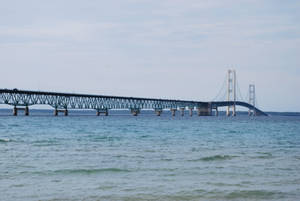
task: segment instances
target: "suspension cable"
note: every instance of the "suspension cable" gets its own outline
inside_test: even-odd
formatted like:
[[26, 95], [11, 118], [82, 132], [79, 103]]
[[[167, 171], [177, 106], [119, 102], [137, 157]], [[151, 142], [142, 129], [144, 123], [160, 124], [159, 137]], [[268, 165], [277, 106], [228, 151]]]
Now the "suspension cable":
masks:
[[245, 102], [249, 103], [249, 92], [247, 92], [247, 94], [245, 98]]
[[[223, 90], [224, 93], [224, 88], [226, 85], [226, 81], [227, 75], [225, 75], [222, 85], [222, 86], [217, 94], [214, 98], [213, 101], [215, 101], [219, 100], [220, 96]], [[226, 93], [226, 90], [225, 91]]]
[[258, 108], [259, 108], [257, 97], [255, 95], [255, 107]]
[[242, 102], [243, 101], [244, 101], [240, 88], [238, 82], [238, 80], [236, 80], [238, 91]]

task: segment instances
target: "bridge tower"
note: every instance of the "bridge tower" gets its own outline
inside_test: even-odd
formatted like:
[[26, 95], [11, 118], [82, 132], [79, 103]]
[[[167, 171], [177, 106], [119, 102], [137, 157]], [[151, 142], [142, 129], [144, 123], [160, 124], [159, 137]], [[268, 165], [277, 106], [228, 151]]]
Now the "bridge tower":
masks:
[[228, 116], [230, 115], [230, 111], [232, 108], [232, 116], [236, 116], [236, 103], [235, 105], [236, 99], [236, 84], [237, 86], [236, 77], [236, 71], [234, 70], [228, 70], [227, 85], [227, 101], [232, 101], [235, 103], [231, 106], [228, 106], [227, 108], [226, 115]]
[[256, 110], [254, 109], [255, 107], [256, 98], [255, 91], [255, 86], [254, 84], [250, 84], [249, 87], [249, 101], [248, 103], [254, 107], [248, 109], [250, 110], [248, 112], [250, 117], [252, 115], [255, 116], [256, 116]]

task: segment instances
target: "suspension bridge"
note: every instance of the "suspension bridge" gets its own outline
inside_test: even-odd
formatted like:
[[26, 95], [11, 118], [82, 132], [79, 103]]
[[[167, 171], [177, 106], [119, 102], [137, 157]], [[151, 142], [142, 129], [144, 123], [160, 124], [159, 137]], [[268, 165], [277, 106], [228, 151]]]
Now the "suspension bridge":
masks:
[[224, 83], [220, 91], [213, 101], [208, 102], [184, 100], [161, 99], [115, 96], [96, 95], [69, 93], [63, 93], [40, 91], [36, 91], [12, 89], [0, 89], [0, 104], [4, 104], [13, 106], [13, 115], [16, 116], [21, 109], [27, 117], [29, 114], [29, 107], [35, 105], [50, 105], [54, 110], [54, 115], [56, 116], [62, 113], [67, 117], [70, 109], [92, 109], [96, 111], [96, 115], [104, 114], [106, 117], [109, 113], [109, 110], [128, 109], [132, 115], [136, 116], [144, 109], [149, 109], [154, 110], [155, 114], [159, 117], [164, 110], [170, 110], [172, 115], [175, 116], [177, 111], [179, 111], [183, 117], [185, 110], [189, 110], [189, 114], [191, 117], [196, 109], [198, 116], [210, 116], [219, 114], [218, 108], [223, 107], [227, 107], [226, 114], [228, 116], [236, 116], [236, 106], [248, 107], [249, 115], [262, 115], [267, 116], [267, 114], [260, 110], [256, 106], [255, 85], [249, 85], [248, 102], [246, 102], [239, 98], [241, 94], [237, 82], [235, 70], [228, 70], [228, 72]]

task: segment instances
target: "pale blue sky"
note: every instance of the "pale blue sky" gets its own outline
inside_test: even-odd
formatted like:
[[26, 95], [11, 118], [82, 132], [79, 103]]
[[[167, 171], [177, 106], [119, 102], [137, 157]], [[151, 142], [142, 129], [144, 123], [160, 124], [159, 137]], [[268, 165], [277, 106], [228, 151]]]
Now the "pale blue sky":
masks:
[[64, 1], [58, 0], [44, 1], [36, 0], [16, 1], [12, 0], [8, 1], [0, 0], [0, 88], [13, 88], [56, 91], [145, 97], [188, 99], [208, 101], [213, 99], [220, 89], [228, 68], [235, 68], [242, 93], [246, 95], [249, 83], [255, 83], [260, 108], [269, 111], [300, 111], [300, 1], [296, 0], [281, 1], [277, 0], [116, 0], [109, 1], [91, 0], [86, 1], [72, 0]]

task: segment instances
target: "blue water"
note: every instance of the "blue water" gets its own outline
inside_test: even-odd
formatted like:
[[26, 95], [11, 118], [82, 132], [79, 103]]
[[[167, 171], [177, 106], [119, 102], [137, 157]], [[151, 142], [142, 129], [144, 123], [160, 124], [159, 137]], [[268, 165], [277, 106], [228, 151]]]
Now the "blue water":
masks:
[[76, 112], [67, 117], [62, 116], [54, 117], [52, 113], [34, 111], [28, 118], [22, 115], [15, 117], [4, 114], [0, 115], [0, 200], [11, 201], [22, 200], [279, 200], [300, 200], [300, 117], [285, 117], [281, 116], [261, 117], [240, 116], [227, 118], [223, 116], [215, 117], [182, 116], [171, 117], [170, 113], [165, 112], [161, 117], [157, 117], [151, 112], [145, 112], [137, 117], [130, 116], [128, 111], [107, 116], [96, 117], [94, 112], [84, 113]]

